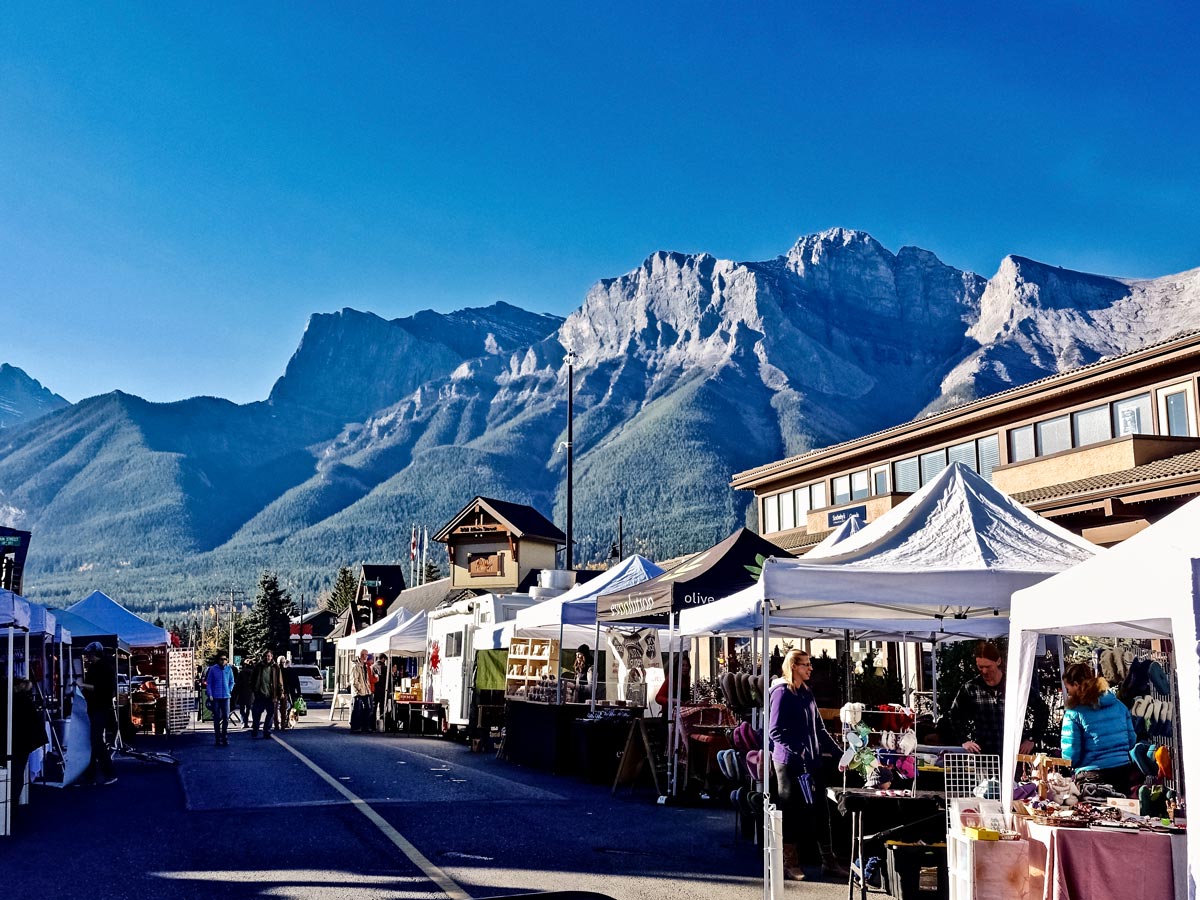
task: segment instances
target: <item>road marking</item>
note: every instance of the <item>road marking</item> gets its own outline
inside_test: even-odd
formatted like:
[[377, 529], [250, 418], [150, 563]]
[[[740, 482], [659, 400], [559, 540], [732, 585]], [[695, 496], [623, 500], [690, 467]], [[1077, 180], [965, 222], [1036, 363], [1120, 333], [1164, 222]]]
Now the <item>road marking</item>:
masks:
[[384, 819], [365, 801], [360, 798], [302, 753], [275, 735], [271, 735], [274, 740], [297, 758], [333, 788], [349, 800], [352, 805], [379, 829], [396, 847], [452, 900], [472, 900], [471, 896], [443, 871], [429, 860], [409, 841]]

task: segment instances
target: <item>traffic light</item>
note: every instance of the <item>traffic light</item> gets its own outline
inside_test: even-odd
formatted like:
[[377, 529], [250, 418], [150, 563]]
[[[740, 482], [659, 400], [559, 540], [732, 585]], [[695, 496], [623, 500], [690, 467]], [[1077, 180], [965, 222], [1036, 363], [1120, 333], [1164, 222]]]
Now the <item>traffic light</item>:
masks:
[[373, 609], [372, 622], [378, 621], [384, 616], [385, 608], [385, 598], [378, 596], [373, 599]]
[[359, 631], [368, 627], [373, 623], [373, 607], [365, 603], [355, 603], [354, 612], [354, 616], [356, 627]]

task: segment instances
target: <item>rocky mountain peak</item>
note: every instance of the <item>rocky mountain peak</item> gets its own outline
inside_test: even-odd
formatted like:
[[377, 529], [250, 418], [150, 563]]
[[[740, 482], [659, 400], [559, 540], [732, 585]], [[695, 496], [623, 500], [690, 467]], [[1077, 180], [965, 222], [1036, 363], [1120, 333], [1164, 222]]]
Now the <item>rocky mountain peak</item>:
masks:
[[70, 405], [66, 399], [51, 391], [18, 367], [3, 362], [0, 366], [0, 429], [35, 420], [49, 413]]

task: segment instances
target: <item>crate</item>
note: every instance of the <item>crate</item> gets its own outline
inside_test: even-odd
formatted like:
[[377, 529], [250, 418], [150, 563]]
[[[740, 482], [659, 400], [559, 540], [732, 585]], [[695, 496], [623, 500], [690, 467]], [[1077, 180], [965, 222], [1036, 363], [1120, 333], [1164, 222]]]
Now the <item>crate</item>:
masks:
[[911, 844], [889, 840], [885, 845], [886, 849], [888, 884], [893, 897], [902, 900], [947, 900], [949, 892], [946, 847], [945, 843], [931, 844]]

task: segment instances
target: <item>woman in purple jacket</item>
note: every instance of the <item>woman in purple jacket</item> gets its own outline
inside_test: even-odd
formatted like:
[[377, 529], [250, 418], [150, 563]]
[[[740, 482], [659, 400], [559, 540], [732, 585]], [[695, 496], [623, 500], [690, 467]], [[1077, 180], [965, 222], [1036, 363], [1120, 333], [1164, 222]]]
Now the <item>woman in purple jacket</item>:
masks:
[[802, 880], [805, 876], [799, 864], [798, 840], [805, 833], [818, 844], [822, 865], [822, 875], [843, 878], [849, 874], [834, 855], [823, 773], [823, 756], [841, 755], [841, 749], [824, 726], [813, 694], [807, 685], [812, 672], [812, 663], [808, 653], [793, 648], [783, 658], [782, 681], [771, 688], [769, 727], [772, 763], [776, 781], [776, 791], [783, 814], [783, 846], [785, 879]]

